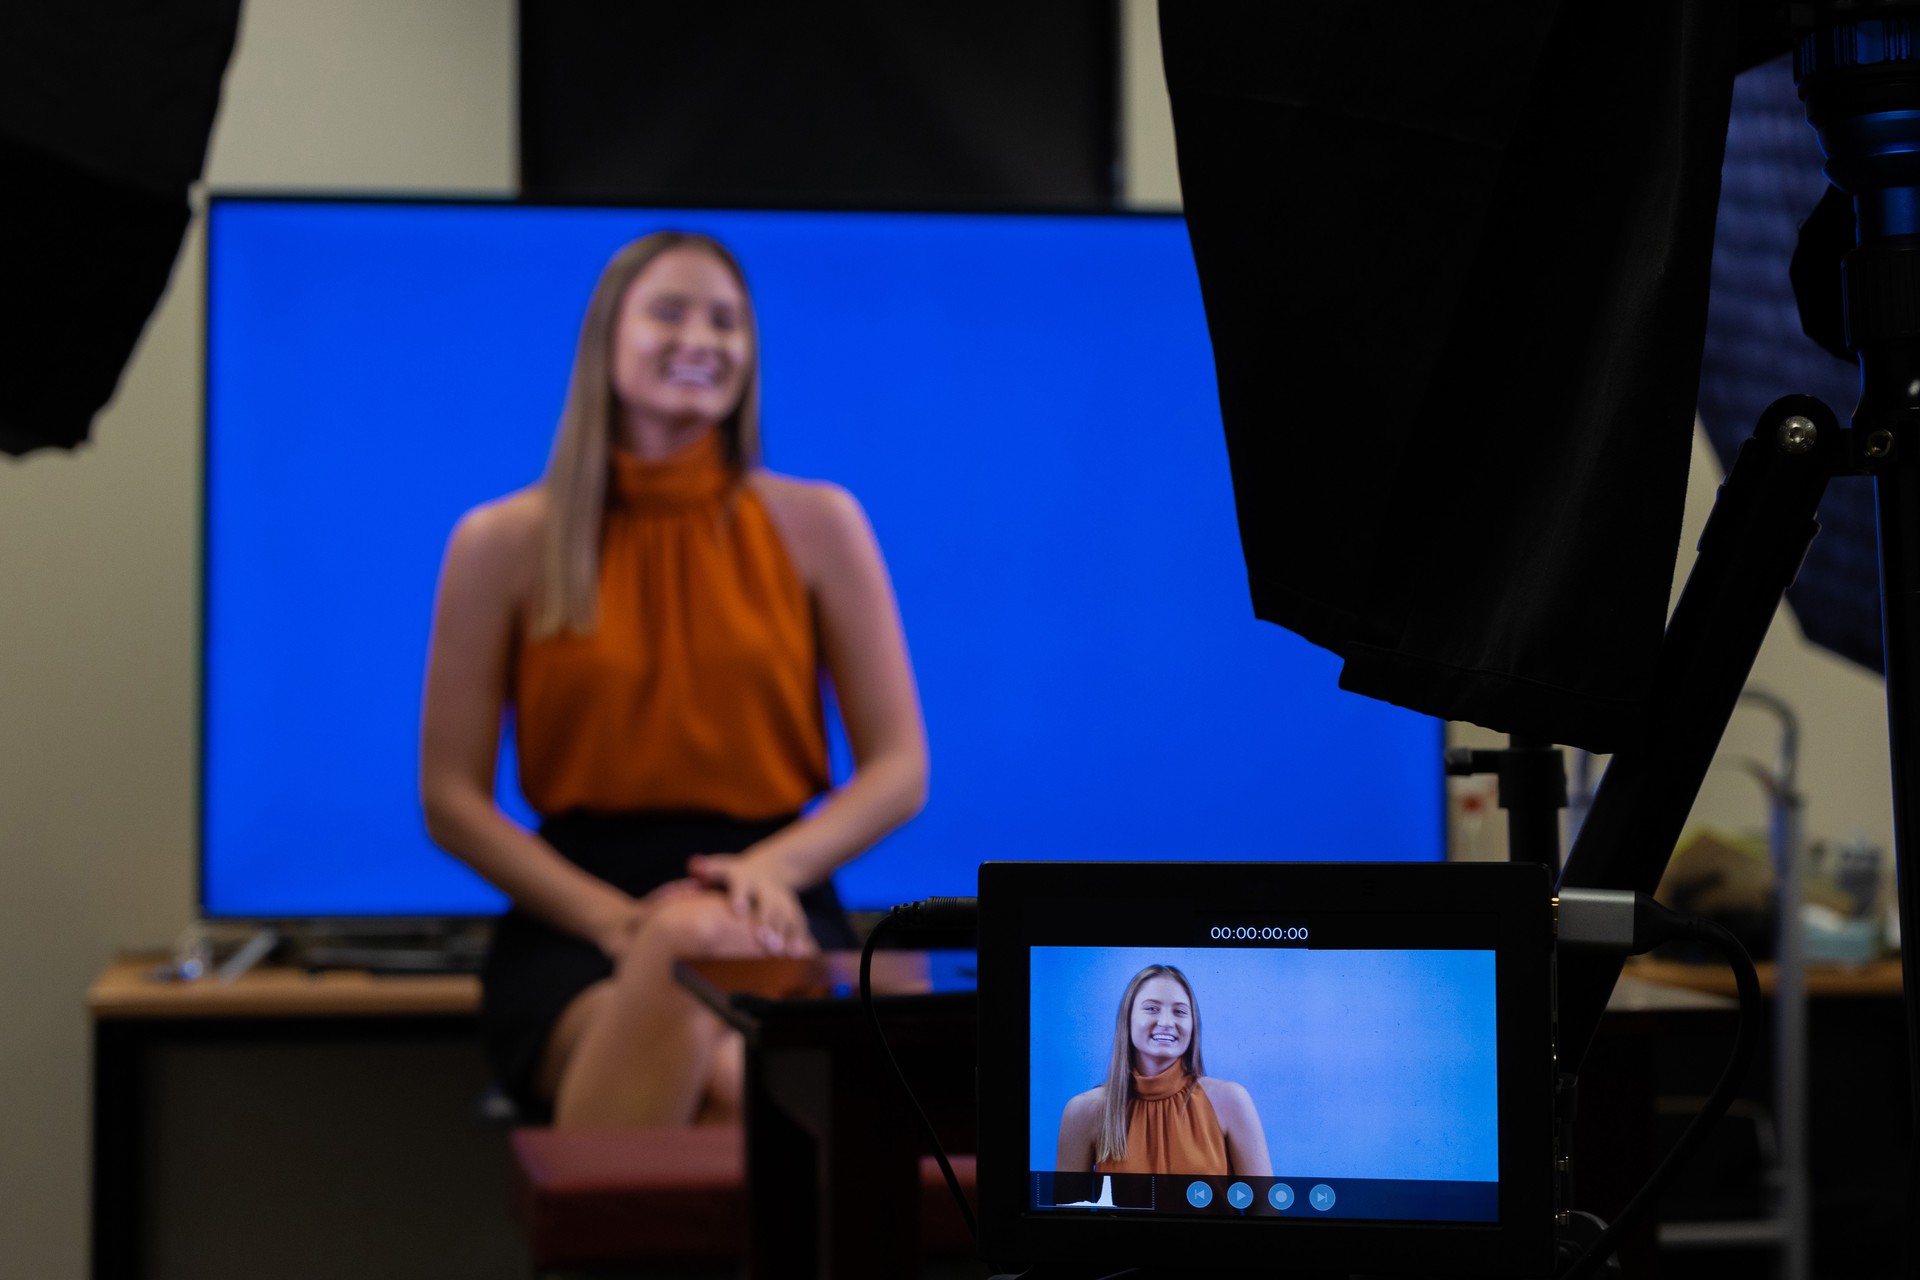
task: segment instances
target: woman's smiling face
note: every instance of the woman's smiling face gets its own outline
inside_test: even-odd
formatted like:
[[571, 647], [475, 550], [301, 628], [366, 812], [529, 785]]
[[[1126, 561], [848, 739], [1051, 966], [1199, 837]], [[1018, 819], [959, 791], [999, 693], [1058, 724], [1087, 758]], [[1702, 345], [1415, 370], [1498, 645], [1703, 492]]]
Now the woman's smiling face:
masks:
[[720, 421], [738, 405], [754, 355], [748, 301], [738, 279], [716, 255], [697, 245], [682, 245], [663, 251], [636, 276], [623, 299], [613, 339], [611, 376], [616, 397], [628, 414], [671, 423]]
[[1186, 1053], [1192, 1039], [1193, 1017], [1190, 999], [1182, 983], [1163, 974], [1147, 980], [1136, 990], [1131, 1017], [1131, 1041], [1136, 1057], [1136, 1067], [1151, 1069], [1147, 1060], [1153, 1058], [1161, 1069]]

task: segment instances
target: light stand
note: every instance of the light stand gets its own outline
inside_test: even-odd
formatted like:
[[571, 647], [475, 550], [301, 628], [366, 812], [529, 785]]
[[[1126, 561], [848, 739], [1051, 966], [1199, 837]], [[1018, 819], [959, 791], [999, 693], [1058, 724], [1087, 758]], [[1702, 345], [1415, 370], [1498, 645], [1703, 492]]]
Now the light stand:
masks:
[[[1614, 757], [1569, 857], [1561, 886], [1655, 888], [1776, 606], [1814, 531], [1813, 513], [1831, 474], [1869, 474], [1875, 482], [1880, 550], [1882, 622], [1901, 938], [1913, 936], [1917, 892], [1914, 837], [1920, 834], [1920, 589], [1920, 5], [1885, 3], [1859, 18], [1860, 8], [1816, 14], [1795, 44], [1795, 79], [1828, 160], [1826, 176], [1854, 201], [1857, 243], [1841, 264], [1846, 343], [1861, 368], [1861, 394], [1848, 432], [1817, 399], [1789, 396], [1768, 408], [1724, 485], [1695, 567], [1668, 629], [1652, 699], [1657, 719], [1642, 746]], [[1619, 963], [1569, 958], [1561, 963], [1561, 1044], [1575, 1067], [1590, 1043]], [[1920, 947], [1903, 946], [1910, 1100], [1920, 1104]], [[1915, 1133], [1909, 1202], [1920, 1190], [1920, 1133]]]
[[[1903, 940], [1913, 935], [1916, 895], [1913, 839], [1920, 829], [1920, 670], [1913, 660], [1920, 637], [1920, 153], [1920, 50], [1913, 46], [1920, 24], [1911, 5], [1903, 15], [1815, 29], [1802, 38], [1795, 53], [1795, 78], [1828, 160], [1826, 175], [1855, 202], [1857, 245], [1842, 262], [1846, 341], [1861, 366], [1861, 396], [1853, 416], [1853, 464], [1874, 477], [1880, 548], [1883, 645], [1891, 758], [1898, 907]], [[1920, 947], [1904, 945], [1902, 967], [1907, 1000], [1910, 1097], [1920, 1103]]]

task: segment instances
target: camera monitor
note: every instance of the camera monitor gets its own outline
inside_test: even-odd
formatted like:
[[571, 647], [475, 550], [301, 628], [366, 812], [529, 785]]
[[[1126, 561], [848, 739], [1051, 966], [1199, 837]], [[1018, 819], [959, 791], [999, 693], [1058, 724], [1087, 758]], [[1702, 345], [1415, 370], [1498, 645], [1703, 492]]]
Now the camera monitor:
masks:
[[980, 1182], [983, 1255], [999, 1264], [1274, 1266], [1314, 1270], [1525, 1275], [1548, 1272], [1553, 1259], [1551, 889], [1545, 868], [1526, 864], [986, 863], [980, 868]]

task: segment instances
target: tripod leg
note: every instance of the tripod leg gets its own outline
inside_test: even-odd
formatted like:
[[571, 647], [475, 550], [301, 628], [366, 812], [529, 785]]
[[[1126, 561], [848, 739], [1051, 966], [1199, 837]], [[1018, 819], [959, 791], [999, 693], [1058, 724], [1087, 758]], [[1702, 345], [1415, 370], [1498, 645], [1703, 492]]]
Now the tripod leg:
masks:
[[[1920, 838], [1920, 663], [1916, 663], [1916, 645], [1920, 645], [1920, 435], [1901, 442], [1907, 455], [1875, 476], [1881, 557], [1882, 619], [1889, 741], [1892, 765], [1896, 887], [1902, 944], [1902, 975], [1908, 1002], [1908, 1047], [1910, 1095], [1920, 1107], [1920, 1000], [1920, 947], [1911, 931], [1920, 924], [1920, 886], [1916, 886], [1915, 840]], [[1920, 1160], [1920, 1142], [1916, 1142], [1916, 1160]]]

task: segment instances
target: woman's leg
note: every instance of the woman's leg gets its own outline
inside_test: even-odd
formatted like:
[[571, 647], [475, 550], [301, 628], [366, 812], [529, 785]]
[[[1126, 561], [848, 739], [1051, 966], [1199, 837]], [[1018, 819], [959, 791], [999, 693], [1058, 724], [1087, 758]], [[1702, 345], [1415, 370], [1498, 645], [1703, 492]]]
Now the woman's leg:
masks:
[[696, 1116], [712, 1078], [715, 1052], [726, 1034], [723, 1023], [675, 981], [670, 970], [674, 960], [690, 956], [749, 956], [761, 953], [750, 931], [719, 895], [703, 894], [664, 902], [629, 944], [612, 978], [583, 992], [560, 1018], [542, 1063], [541, 1084], [553, 1079], [556, 1127], [602, 1127], [686, 1124]]
[[697, 1124], [727, 1124], [740, 1122], [744, 1111], [744, 1038], [739, 1032], [728, 1031], [715, 1047], [706, 1092], [695, 1118]]

